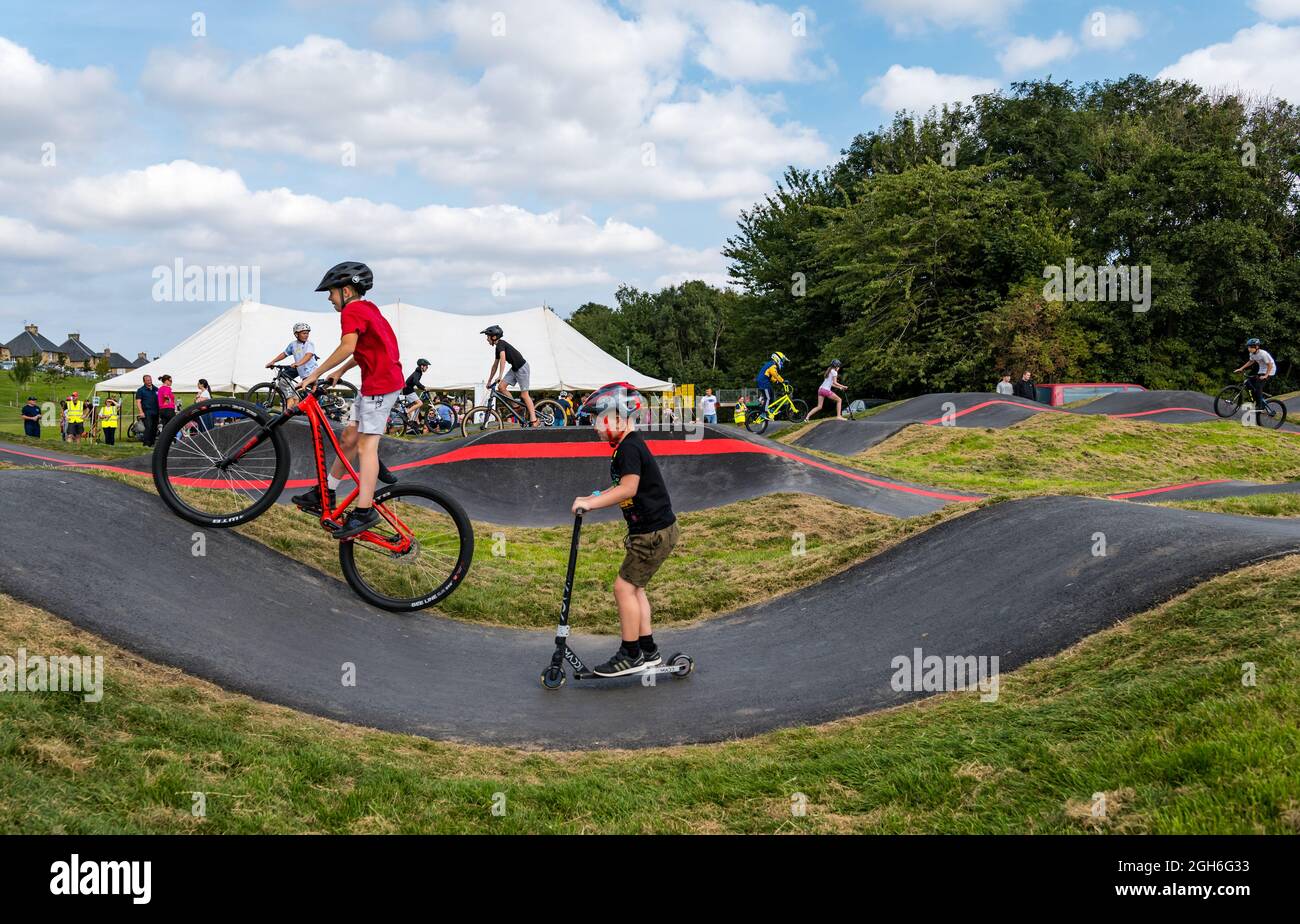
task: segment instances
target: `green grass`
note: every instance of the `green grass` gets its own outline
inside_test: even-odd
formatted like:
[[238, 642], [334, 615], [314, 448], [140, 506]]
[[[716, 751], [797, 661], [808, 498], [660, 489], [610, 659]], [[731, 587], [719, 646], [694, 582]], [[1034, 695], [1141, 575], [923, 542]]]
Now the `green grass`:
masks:
[[1262, 494], [1206, 500], [1170, 502], [1161, 505], [1187, 509], [1243, 515], [1271, 517], [1300, 517], [1300, 494], [1280, 493], [1267, 493]]
[[1288, 481], [1300, 478], [1300, 439], [1296, 435], [1216, 422], [1175, 425], [1087, 416], [1041, 414], [1004, 429], [911, 426], [848, 461], [874, 473], [923, 484], [979, 492], [1015, 495], [1036, 493], [1101, 494], [1201, 479]]
[[[989, 705], [968, 694], [946, 695], [887, 712], [723, 744], [631, 752], [547, 753], [449, 744], [356, 728], [252, 701], [119, 650], [49, 615], [1, 596], [0, 651], [104, 654], [108, 679], [102, 703], [86, 704], [73, 694], [0, 694], [0, 832], [698, 832], [1033, 832], [1292, 833], [1300, 824], [1300, 556], [1223, 577], [1169, 604], [1002, 678], [1000, 699]], [[1088, 809], [1095, 792], [1107, 793], [1107, 816], [1094, 819]], [[207, 816], [192, 816], [193, 792], [207, 792]], [[1255, 664], [1256, 686], [1242, 686], [1245, 662]], [[505, 815], [493, 816], [494, 793], [504, 793]], [[807, 798], [806, 815], [790, 811], [800, 792]]]

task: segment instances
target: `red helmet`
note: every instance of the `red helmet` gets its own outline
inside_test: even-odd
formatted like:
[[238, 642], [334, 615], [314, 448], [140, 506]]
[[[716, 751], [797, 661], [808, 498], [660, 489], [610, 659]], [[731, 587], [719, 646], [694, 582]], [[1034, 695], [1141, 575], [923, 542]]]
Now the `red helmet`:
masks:
[[623, 430], [623, 422], [628, 419], [634, 420], [645, 404], [641, 395], [631, 384], [624, 382], [606, 384], [594, 392], [583, 402], [582, 411], [590, 417], [596, 430], [613, 446], [617, 443]]

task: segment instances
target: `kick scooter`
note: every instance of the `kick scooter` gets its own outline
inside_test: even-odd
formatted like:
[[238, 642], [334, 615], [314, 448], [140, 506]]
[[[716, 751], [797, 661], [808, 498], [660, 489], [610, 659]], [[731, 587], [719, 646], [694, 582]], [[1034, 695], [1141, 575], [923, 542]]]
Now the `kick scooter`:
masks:
[[[566, 577], [564, 586], [560, 620], [555, 641], [556, 647], [549, 666], [543, 671], [540, 678], [542, 686], [548, 690], [558, 690], [566, 681], [565, 661], [573, 668], [575, 680], [618, 679], [602, 677], [593, 673], [576, 653], [567, 644], [570, 629], [568, 621], [571, 596], [579, 547], [582, 518], [586, 511], [580, 508], [575, 517]], [[694, 663], [690, 656], [677, 652], [660, 665], [646, 668], [633, 674], [626, 674], [621, 677], [661, 674], [670, 674], [680, 679], [693, 671]]]

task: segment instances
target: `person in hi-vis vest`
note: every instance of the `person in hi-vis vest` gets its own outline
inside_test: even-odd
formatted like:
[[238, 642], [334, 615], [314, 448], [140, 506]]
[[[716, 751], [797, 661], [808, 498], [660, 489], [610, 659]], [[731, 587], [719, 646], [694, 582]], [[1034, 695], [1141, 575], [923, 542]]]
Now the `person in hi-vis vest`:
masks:
[[112, 398], [108, 398], [99, 413], [100, 425], [106, 445], [114, 445], [119, 421], [119, 409], [116, 401]]
[[85, 410], [84, 403], [80, 398], [78, 392], [74, 391], [67, 401], [67, 436], [72, 443], [79, 443], [84, 432]]

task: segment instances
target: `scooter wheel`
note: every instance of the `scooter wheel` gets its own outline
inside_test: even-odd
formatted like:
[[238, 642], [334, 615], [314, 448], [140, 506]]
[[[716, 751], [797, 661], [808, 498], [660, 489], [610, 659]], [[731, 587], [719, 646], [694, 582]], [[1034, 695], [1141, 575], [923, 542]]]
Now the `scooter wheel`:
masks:
[[540, 676], [540, 681], [543, 687], [548, 690], [557, 690], [563, 686], [566, 680], [566, 675], [563, 668], [553, 666], [546, 669]]
[[694, 665], [693, 659], [683, 653], [679, 653], [672, 656], [668, 662], [670, 666], [677, 670], [672, 676], [680, 678], [692, 673]]

